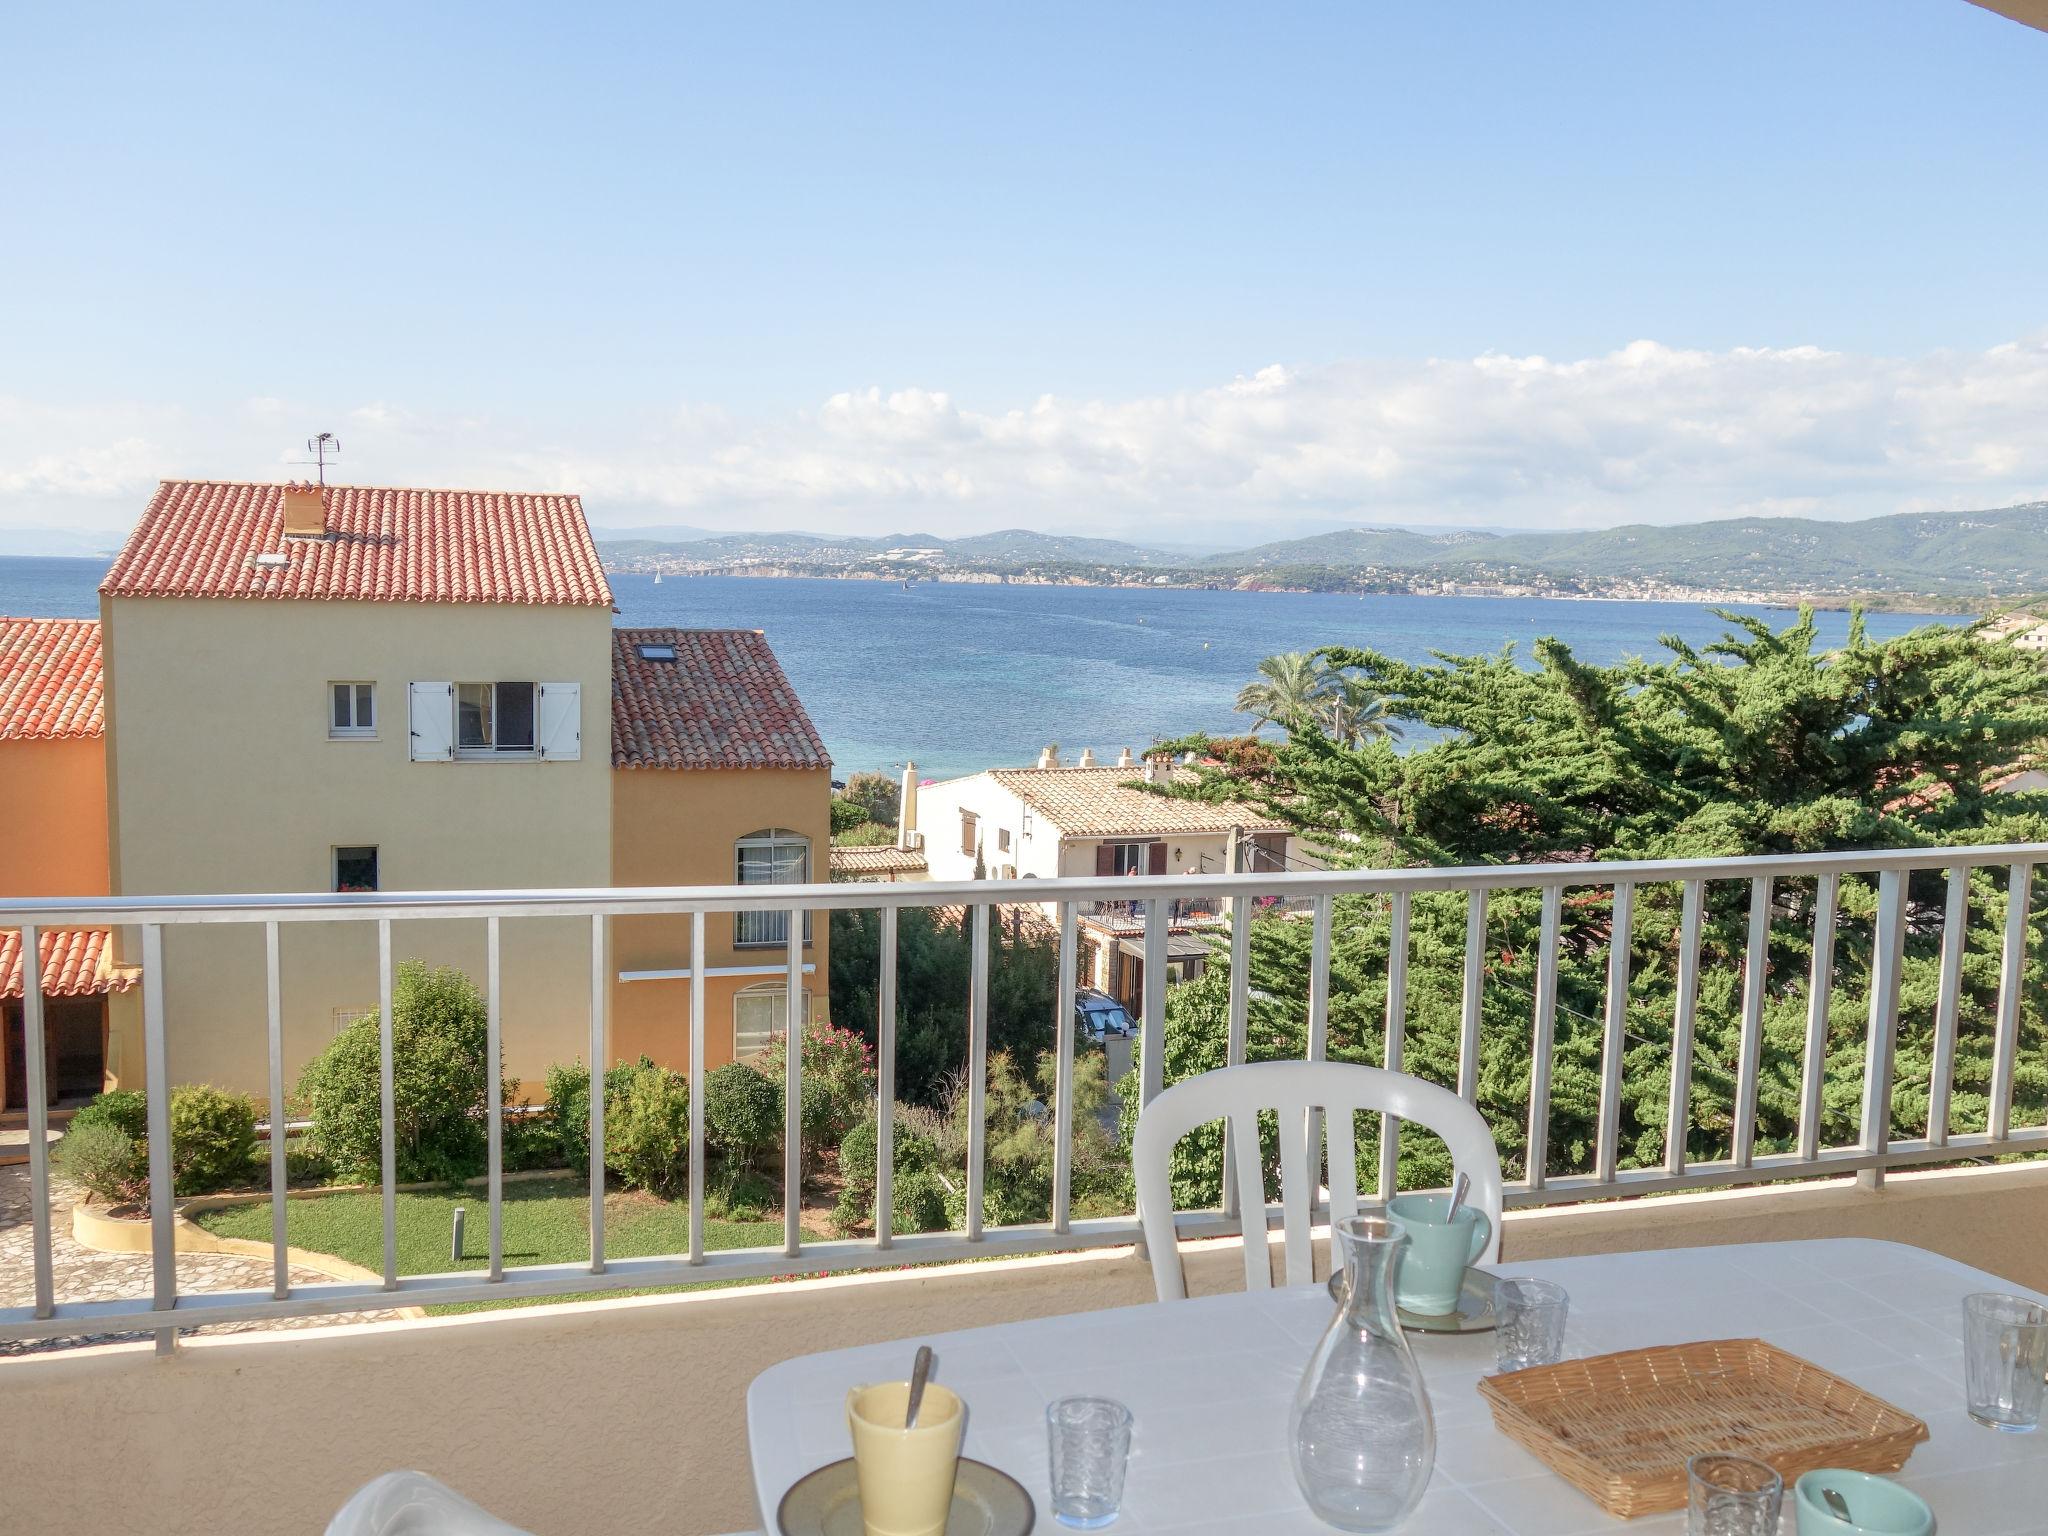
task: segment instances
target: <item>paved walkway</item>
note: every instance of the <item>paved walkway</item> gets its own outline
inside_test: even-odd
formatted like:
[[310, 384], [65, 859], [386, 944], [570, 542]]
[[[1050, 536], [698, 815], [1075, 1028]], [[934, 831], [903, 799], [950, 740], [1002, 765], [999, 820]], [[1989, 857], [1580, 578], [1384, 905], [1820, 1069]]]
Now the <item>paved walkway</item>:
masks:
[[[58, 1302], [147, 1297], [152, 1293], [152, 1261], [148, 1254], [110, 1254], [84, 1247], [71, 1236], [71, 1209], [82, 1193], [74, 1186], [52, 1178], [52, 1251], [54, 1290]], [[0, 1167], [0, 1308], [32, 1306], [34, 1301], [33, 1258], [29, 1171], [26, 1166]], [[179, 1254], [176, 1259], [179, 1294], [257, 1289], [267, 1294], [274, 1278], [270, 1259], [220, 1254]], [[400, 1314], [387, 1311], [355, 1314], [319, 1315], [181, 1329], [183, 1335], [313, 1328], [343, 1323], [389, 1321]], [[145, 1332], [26, 1340], [0, 1340], [0, 1356], [18, 1355], [79, 1346], [150, 1338]], [[310, 1284], [332, 1279], [315, 1271], [294, 1266], [291, 1273], [292, 1284]]]

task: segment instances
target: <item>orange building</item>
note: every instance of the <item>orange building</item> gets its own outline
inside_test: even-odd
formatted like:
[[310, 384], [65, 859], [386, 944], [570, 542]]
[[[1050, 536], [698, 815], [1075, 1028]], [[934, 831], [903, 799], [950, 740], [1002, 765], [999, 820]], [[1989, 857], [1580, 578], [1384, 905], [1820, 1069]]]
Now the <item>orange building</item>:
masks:
[[[767, 884], [823, 880], [830, 844], [830, 760], [808, 716], [760, 631], [616, 628], [612, 672], [613, 882], [620, 886]], [[707, 917], [705, 1056], [708, 1067], [756, 1053], [786, 1026], [788, 914], [771, 912]], [[611, 929], [616, 975], [610, 1019], [613, 1057], [631, 1060], [643, 1052], [677, 1069], [687, 1065], [691, 957], [690, 917], [618, 918]], [[828, 924], [823, 912], [804, 915], [804, 1015], [826, 1018]]]
[[[101, 626], [91, 620], [0, 618], [0, 843], [0, 891], [25, 897], [105, 895], [110, 887]], [[133, 986], [133, 974], [116, 971], [106, 930], [46, 931], [39, 942], [45, 1001], [45, 1062], [51, 1103], [90, 1097], [104, 1086], [107, 994]], [[17, 1111], [27, 1106], [23, 967], [19, 932], [0, 933], [0, 1108]]]

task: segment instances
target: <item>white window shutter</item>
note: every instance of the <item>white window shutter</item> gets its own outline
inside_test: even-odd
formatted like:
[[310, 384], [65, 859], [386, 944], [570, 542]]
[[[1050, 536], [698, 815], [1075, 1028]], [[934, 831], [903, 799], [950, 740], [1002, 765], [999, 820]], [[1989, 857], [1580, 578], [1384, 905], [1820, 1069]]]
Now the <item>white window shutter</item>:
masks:
[[572, 761], [580, 759], [580, 684], [573, 682], [551, 682], [539, 684], [538, 727], [537, 739], [540, 757], [550, 761]]
[[414, 761], [450, 761], [453, 757], [453, 737], [454, 715], [452, 682], [412, 682], [409, 686], [410, 757]]

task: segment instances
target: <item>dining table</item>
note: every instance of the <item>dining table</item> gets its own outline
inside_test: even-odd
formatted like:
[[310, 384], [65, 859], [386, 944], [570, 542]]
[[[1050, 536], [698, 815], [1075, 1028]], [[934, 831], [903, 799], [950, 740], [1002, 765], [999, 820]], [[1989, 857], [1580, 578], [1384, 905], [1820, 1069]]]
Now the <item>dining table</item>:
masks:
[[[964, 1453], [1016, 1477], [1035, 1501], [1040, 1536], [1062, 1529], [1051, 1519], [1045, 1410], [1054, 1399], [1081, 1394], [1114, 1397], [1133, 1411], [1134, 1435], [1121, 1514], [1107, 1531], [1185, 1536], [1302, 1536], [1331, 1530], [1308, 1510], [1291, 1474], [1288, 1409], [1312, 1350], [1335, 1311], [1321, 1283], [1039, 1318], [795, 1358], [761, 1372], [747, 1394], [751, 1465], [765, 1532], [774, 1534], [782, 1495], [807, 1472], [851, 1454], [844, 1399], [852, 1385], [905, 1377], [915, 1342], [929, 1343], [937, 1359], [933, 1374], [967, 1403]], [[1566, 1357], [1710, 1339], [1757, 1337], [1823, 1367], [1926, 1421], [1930, 1434], [1896, 1476], [1933, 1506], [1942, 1536], [2034, 1536], [2048, 1530], [2048, 1433], [2010, 1434], [1979, 1426], [1964, 1411], [1962, 1297], [1984, 1289], [2041, 1297], [1961, 1262], [1896, 1241], [1827, 1239], [1589, 1255], [1492, 1266], [1494, 1272], [1554, 1279], [1570, 1292]], [[1683, 1536], [1684, 1512], [1618, 1520], [1497, 1429], [1477, 1384], [1495, 1369], [1493, 1333], [1409, 1334], [1431, 1405], [1438, 1437], [1432, 1482], [1402, 1536], [1581, 1536], [1625, 1530], [1639, 1536]], [[1788, 1495], [1783, 1530], [1794, 1528]]]

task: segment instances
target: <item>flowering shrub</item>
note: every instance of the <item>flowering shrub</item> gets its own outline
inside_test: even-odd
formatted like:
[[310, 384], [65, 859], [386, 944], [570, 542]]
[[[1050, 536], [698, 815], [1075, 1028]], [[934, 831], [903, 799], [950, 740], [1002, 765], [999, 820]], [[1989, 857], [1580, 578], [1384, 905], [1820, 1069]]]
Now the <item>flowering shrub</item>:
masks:
[[[802, 1127], [807, 1150], [838, 1145], [847, 1133], [871, 1112], [876, 1083], [873, 1048], [859, 1032], [816, 1021], [804, 1030], [802, 1065]], [[749, 1064], [779, 1084], [784, 1081], [786, 1070], [785, 1040], [778, 1037], [767, 1050], [752, 1059]]]

